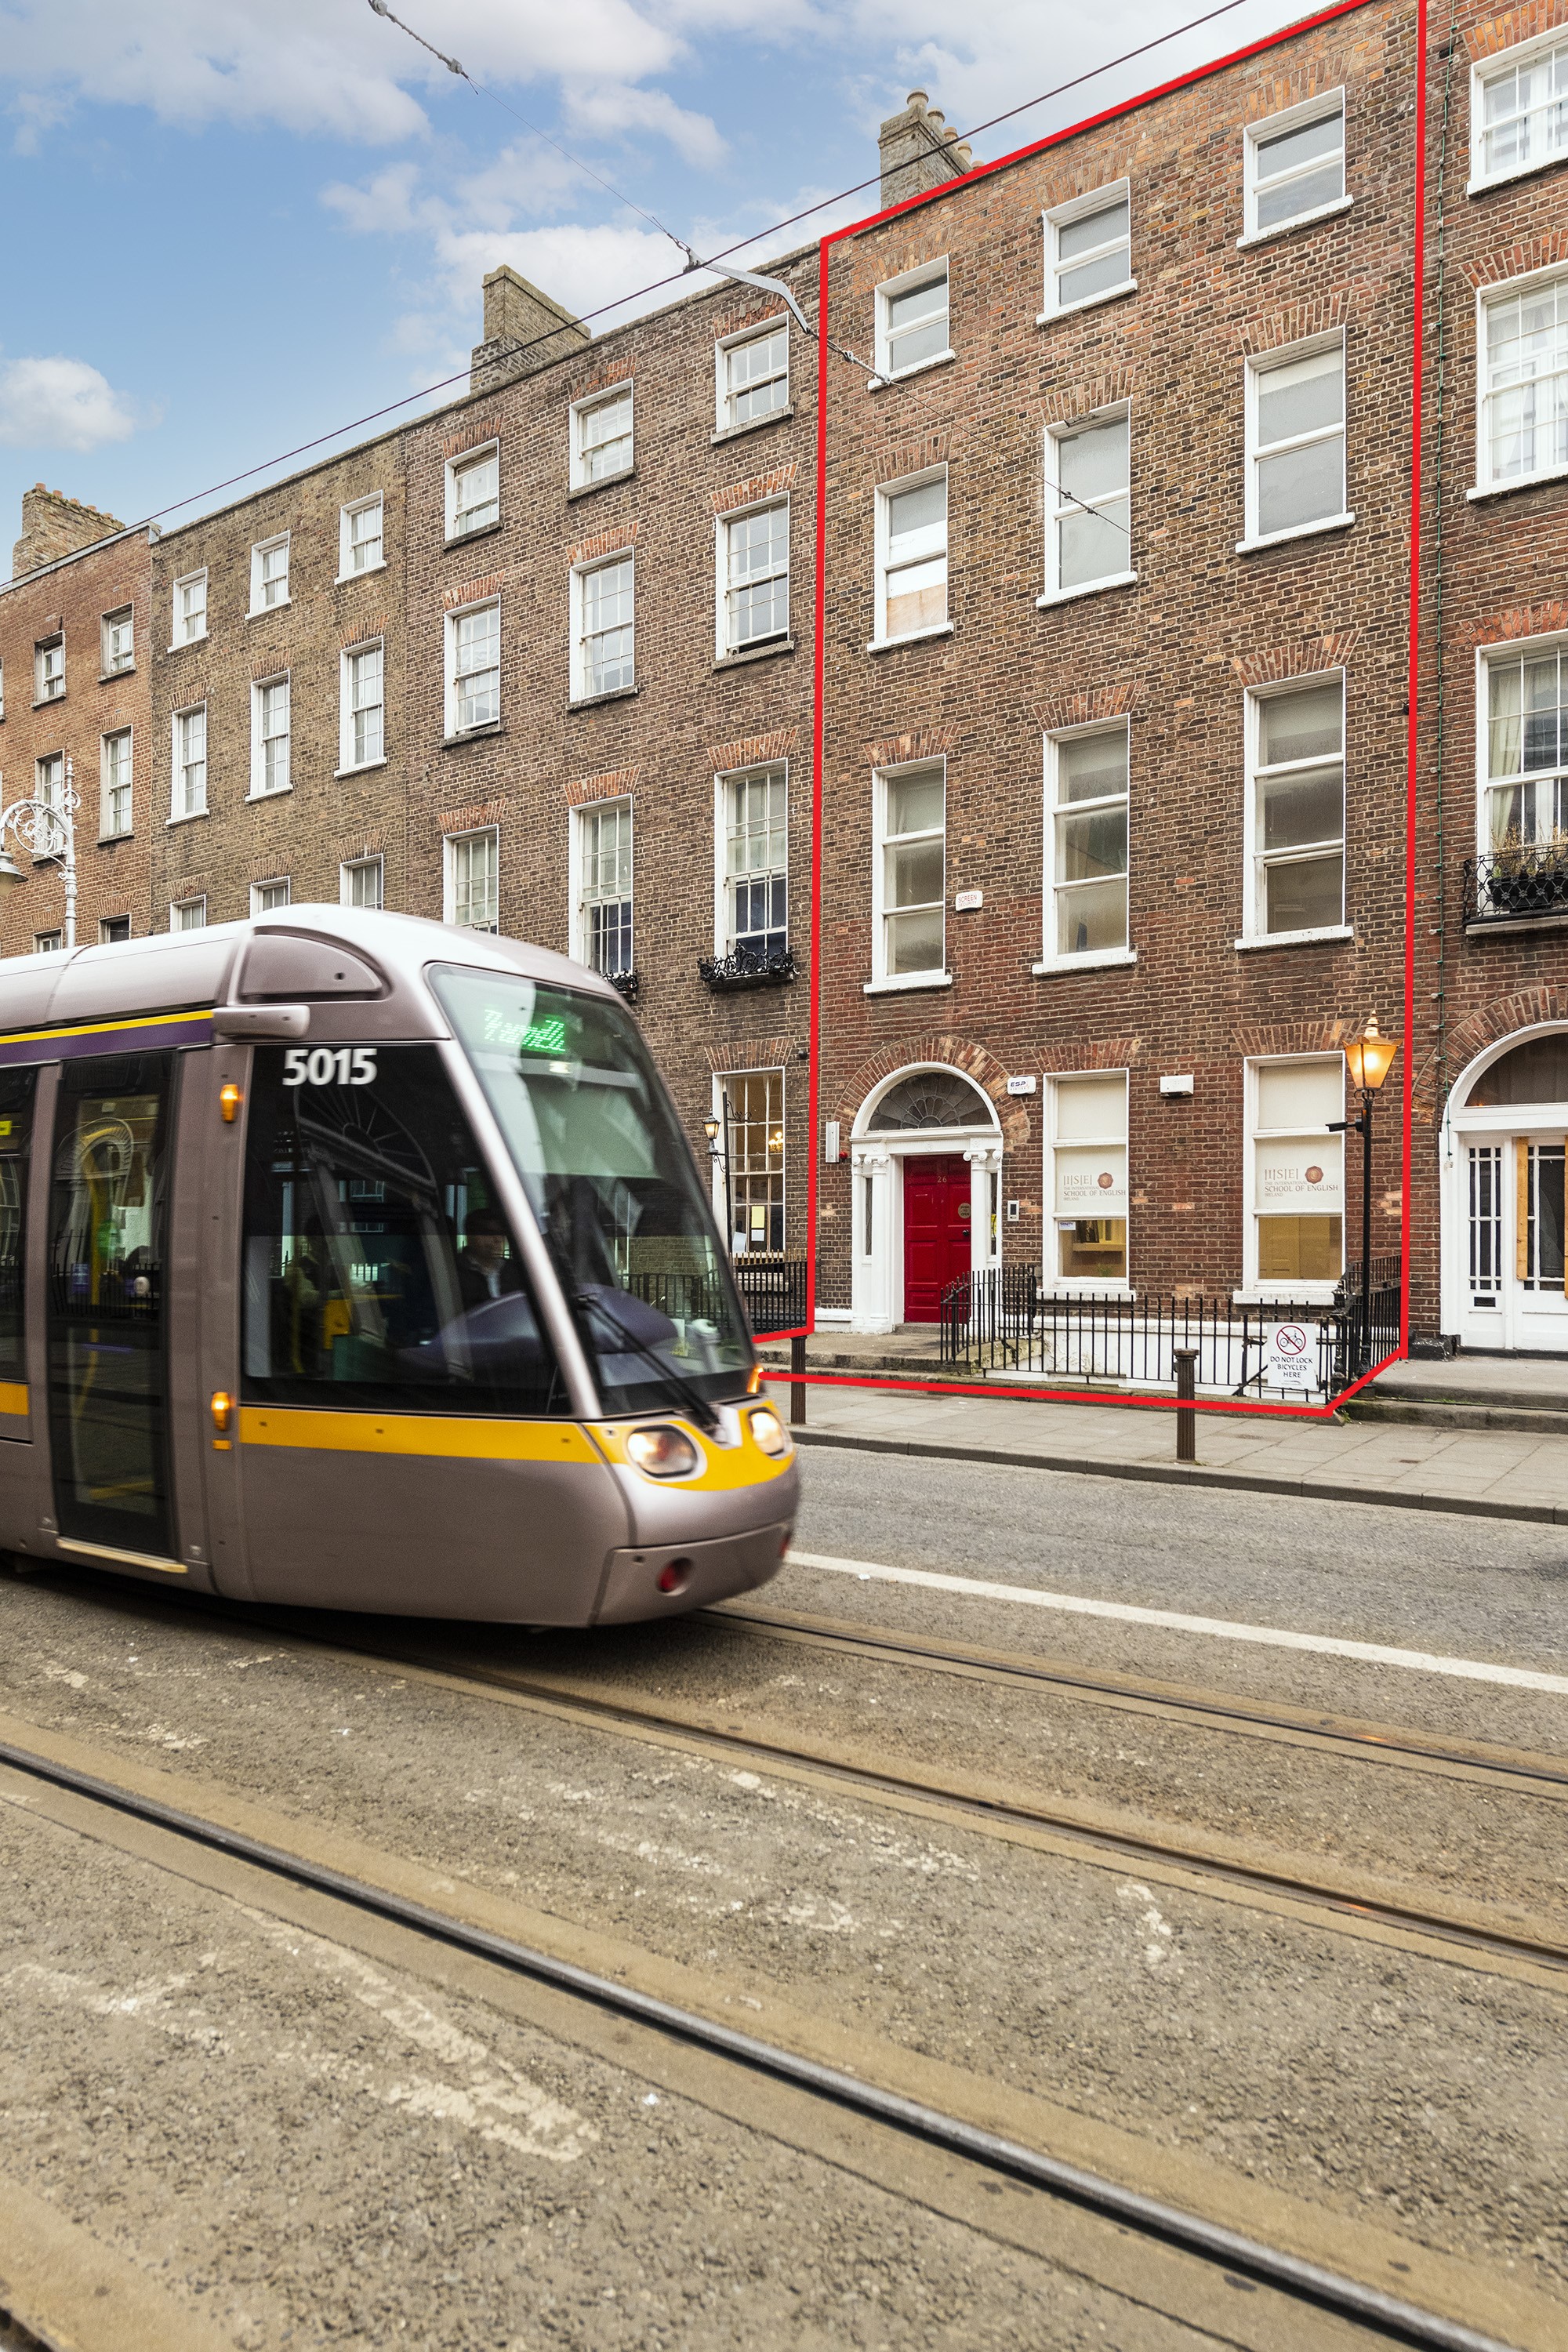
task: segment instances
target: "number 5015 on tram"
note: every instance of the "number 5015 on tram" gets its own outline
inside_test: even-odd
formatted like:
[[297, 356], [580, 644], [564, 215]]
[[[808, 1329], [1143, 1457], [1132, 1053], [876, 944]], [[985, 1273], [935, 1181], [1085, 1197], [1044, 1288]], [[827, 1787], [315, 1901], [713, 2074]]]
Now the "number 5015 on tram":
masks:
[[787, 1429], [766, 1402], [726, 1255], [675, 1112], [633, 1021], [608, 984], [546, 950], [393, 914], [300, 906], [266, 920], [22, 960], [0, 967], [0, 1546], [248, 1600], [537, 1623], [614, 1623], [677, 1612], [757, 1586], [775, 1572], [793, 1527], [799, 1475]]

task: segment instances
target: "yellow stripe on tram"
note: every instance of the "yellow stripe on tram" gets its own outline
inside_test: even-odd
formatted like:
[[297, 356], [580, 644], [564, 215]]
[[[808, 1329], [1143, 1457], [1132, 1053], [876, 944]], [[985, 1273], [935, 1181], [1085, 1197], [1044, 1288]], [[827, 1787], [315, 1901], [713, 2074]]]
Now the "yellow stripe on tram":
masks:
[[29, 1410], [29, 1391], [26, 1383], [0, 1382], [0, 1416], [27, 1417]]
[[113, 1034], [123, 1031], [210, 1021], [213, 1017], [211, 1007], [175, 1012], [147, 1012], [112, 1021], [0, 1034], [0, 1046], [24, 1043], [45, 1042]]
[[583, 1426], [572, 1422], [452, 1418], [438, 1415], [398, 1414], [242, 1406], [238, 1432], [243, 1444], [314, 1451], [501, 1461], [599, 1463], [604, 1459]]

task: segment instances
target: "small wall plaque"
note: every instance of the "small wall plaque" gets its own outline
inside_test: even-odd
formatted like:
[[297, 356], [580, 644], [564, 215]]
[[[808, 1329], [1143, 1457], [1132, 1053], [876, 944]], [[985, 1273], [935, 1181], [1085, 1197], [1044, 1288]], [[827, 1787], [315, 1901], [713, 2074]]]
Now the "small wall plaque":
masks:
[[1008, 1096], [1032, 1096], [1037, 1092], [1037, 1079], [1032, 1076], [1009, 1076], [1006, 1084]]
[[958, 912], [980, 910], [984, 904], [984, 891], [979, 889], [970, 889], [957, 892], [954, 901], [954, 909]]

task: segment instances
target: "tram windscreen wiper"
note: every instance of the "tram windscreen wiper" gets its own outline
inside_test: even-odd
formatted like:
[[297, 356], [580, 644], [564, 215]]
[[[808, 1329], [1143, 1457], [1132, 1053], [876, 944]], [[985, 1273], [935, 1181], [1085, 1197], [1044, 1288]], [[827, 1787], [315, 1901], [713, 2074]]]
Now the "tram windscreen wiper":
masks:
[[609, 1305], [599, 1289], [580, 1288], [576, 1294], [579, 1304], [591, 1311], [596, 1311], [622, 1340], [658, 1372], [661, 1380], [671, 1388], [700, 1428], [710, 1433], [721, 1426], [718, 1414], [700, 1392], [668, 1362], [648, 1341], [637, 1335]]

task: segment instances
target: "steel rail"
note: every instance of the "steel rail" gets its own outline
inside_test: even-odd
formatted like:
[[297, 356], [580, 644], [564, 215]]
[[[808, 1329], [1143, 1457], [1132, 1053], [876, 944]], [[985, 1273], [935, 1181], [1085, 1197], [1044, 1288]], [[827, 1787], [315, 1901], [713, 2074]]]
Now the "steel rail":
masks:
[[1444, 2352], [1523, 2352], [1512, 2346], [1329, 2269], [861, 2079], [322, 1864], [7, 1741], [0, 1741], [0, 1764], [415, 1931], [773, 2077], [1131, 2226], [1142, 2233], [1235, 2270], [1314, 2305], [1371, 2325], [1396, 2342]]
[[1007, 1798], [953, 1788], [770, 1739], [765, 1735], [699, 1722], [619, 1698], [601, 1697], [527, 1670], [489, 1666], [427, 1650], [337, 1642], [365, 1655], [438, 1673], [452, 1682], [513, 1692], [589, 1719], [654, 1731], [694, 1746], [717, 1748], [750, 1759], [805, 1769], [868, 1791], [1049, 1832], [1082, 1844], [1184, 1870], [1205, 1877], [1453, 1943], [1490, 1955], [1568, 1971], [1568, 1945], [1470, 1921], [1226, 1856]]
[[1372, 1760], [1393, 1757], [1459, 1767], [1477, 1776], [1568, 1791], [1568, 1756], [1559, 1759], [1429, 1738], [1404, 1728], [1337, 1718], [1317, 1719], [1218, 1694], [1202, 1695], [1159, 1682], [1099, 1677], [1066, 1664], [1052, 1665], [877, 1627], [861, 1629], [842, 1621], [801, 1617], [724, 1603], [693, 1612], [693, 1622], [754, 1629], [765, 1637], [802, 1641], [899, 1664], [916, 1664], [969, 1678], [1050, 1687], [1127, 1705], [1140, 1711], [1176, 1713], [1224, 1731], [1284, 1732], [1309, 1744], [1361, 1754]]

